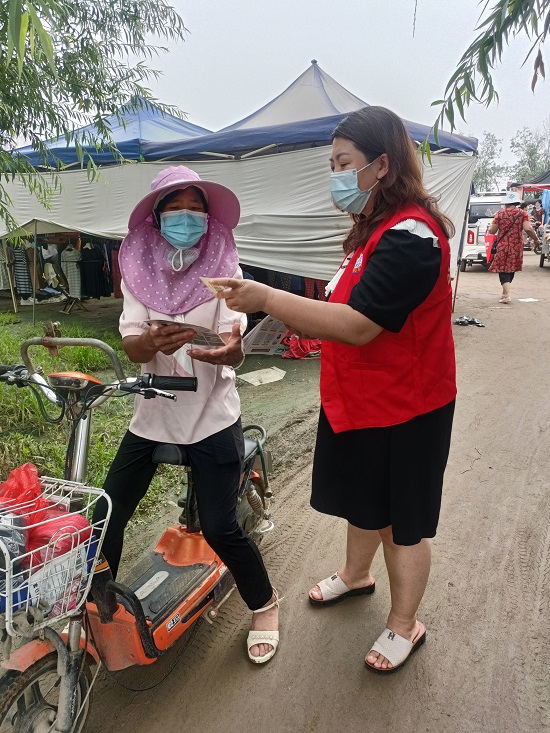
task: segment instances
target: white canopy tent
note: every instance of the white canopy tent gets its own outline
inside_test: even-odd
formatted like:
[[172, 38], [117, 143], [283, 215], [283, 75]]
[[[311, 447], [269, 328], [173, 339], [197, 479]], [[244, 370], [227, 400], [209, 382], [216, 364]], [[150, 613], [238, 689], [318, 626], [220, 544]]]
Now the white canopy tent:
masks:
[[[241, 219], [235, 234], [241, 261], [253, 266], [327, 280], [333, 276], [342, 258], [341, 243], [350, 224], [349, 218], [336, 210], [331, 202], [329, 190], [329, 165], [330, 147], [326, 146], [239, 160], [194, 161], [189, 164], [202, 178], [220, 182], [235, 191], [241, 203]], [[98, 180], [90, 182], [84, 170], [59, 173], [62, 189], [52, 200], [50, 210], [41, 206], [19, 180], [5, 185], [13, 204], [12, 214], [20, 221], [50, 222], [69, 230], [115, 239], [125, 237], [130, 212], [139, 199], [150, 190], [150, 182], [167, 163], [138, 163], [103, 168]], [[427, 189], [439, 198], [440, 205], [453, 222], [457, 232], [451, 243], [453, 255], [452, 262], [456, 265], [461, 233], [468, 202], [475, 160], [472, 154], [432, 155], [432, 166], [424, 165], [424, 178]]]
[[[17, 238], [33, 238], [34, 242], [34, 265], [36, 270], [37, 239], [38, 235], [78, 231], [82, 233], [94, 234], [84, 229], [74, 229], [48, 219], [34, 218], [27, 221], [19, 227], [8, 232], [1, 233], [3, 250], [6, 256], [6, 244], [8, 240], [13, 240]], [[9, 268], [8, 269], [8, 275], [12, 300], [14, 308], [14, 312], [18, 313], [18, 306], [14, 286]], [[35, 279], [33, 276], [32, 281], [33, 291], [32, 296], [33, 304], [32, 308], [33, 318], [33, 325], [35, 321]]]
[[[220, 182], [235, 191], [241, 203], [241, 218], [235, 234], [241, 262], [252, 266], [326, 280], [331, 279], [342, 258], [341, 242], [350, 226], [350, 218], [335, 209], [330, 199], [329, 186], [330, 141], [334, 127], [347, 113], [368, 105], [327, 74], [314, 62], [283, 92], [257, 111], [219, 132], [188, 139], [142, 143], [142, 153], [146, 162], [102, 167], [98, 181], [89, 182], [86, 171], [74, 170], [59, 173], [62, 189], [53, 197], [50, 210], [42, 207], [19, 180], [5, 185], [13, 204], [13, 215], [19, 221], [40, 220], [60, 223], [65, 228], [113, 239], [125, 237], [131, 208], [150, 190], [150, 184], [159, 171], [168, 166], [189, 165], [204, 179]], [[455, 225], [456, 233], [451, 242], [453, 275], [456, 267], [475, 163], [477, 141], [441, 131], [431, 165], [424, 164], [425, 185]], [[430, 133], [429, 127], [404, 121], [411, 139], [418, 141]]]
[[238, 130], [250, 129], [330, 116], [337, 114], [348, 114], [363, 107], [367, 106], [367, 103], [355, 96], [320, 68], [316, 60], [312, 60], [310, 66], [284, 91], [264, 106], [245, 118], [225, 128], [223, 132]]

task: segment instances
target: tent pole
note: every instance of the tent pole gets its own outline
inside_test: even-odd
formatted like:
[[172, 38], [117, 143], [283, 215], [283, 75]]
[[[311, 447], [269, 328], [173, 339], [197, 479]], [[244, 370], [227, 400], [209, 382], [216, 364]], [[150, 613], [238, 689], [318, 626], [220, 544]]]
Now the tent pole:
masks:
[[469, 198], [468, 203], [466, 207], [463, 222], [458, 256], [457, 269], [454, 287], [454, 292], [452, 304], [452, 314], [455, 310], [455, 305], [460, 269], [460, 263], [463, 250], [464, 241], [464, 237], [466, 232], [467, 227], [467, 223], [469, 215]]
[[8, 252], [7, 247], [6, 240], [2, 240], [4, 255], [6, 262], [6, 268], [12, 301], [13, 303], [14, 313], [18, 313], [17, 299], [15, 294], [15, 290], [12, 278], [12, 274], [9, 266], [8, 259]]
[[459, 278], [460, 270], [458, 267], [457, 270], [455, 281], [455, 282], [452, 305], [452, 313], [456, 312], [455, 311], [455, 305], [457, 293], [458, 283]]
[[36, 284], [37, 262], [37, 222], [35, 218], [34, 244], [34, 255], [33, 253], [34, 261], [34, 270], [32, 280], [33, 291], [32, 314], [32, 319], [33, 327], [35, 324], [35, 313], [36, 291]]

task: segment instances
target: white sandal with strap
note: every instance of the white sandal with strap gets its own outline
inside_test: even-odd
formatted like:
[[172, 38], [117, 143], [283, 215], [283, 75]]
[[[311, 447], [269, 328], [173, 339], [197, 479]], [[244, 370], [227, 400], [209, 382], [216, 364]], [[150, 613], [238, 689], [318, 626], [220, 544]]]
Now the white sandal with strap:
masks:
[[369, 653], [374, 651], [383, 656], [392, 664], [392, 667], [385, 669], [376, 667], [365, 660], [366, 667], [376, 673], [387, 674], [394, 672], [402, 667], [413, 653], [419, 649], [426, 639], [426, 630], [423, 624], [419, 623], [419, 628], [415, 638], [411, 641], [386, 628], [373, 645]]
[[[248, 656], [251, 661], [258, 664], [264, 663], [270, 660], [276, 653], [279, 642], [279, 631], [268, 631], [252, 630], [248, 632], [247, 645]], [[263, 644], [272, 646], [272, 648], [268, 653], [261, 656], [253, 656], [250, 651], [253, 646]], [[252, 612], [255, 613], [261, 613], [275, 607], [279, 607], [280, 602], [284, 598], [279, 598], [277, 590], [273, 589], [275, 600], [270, 604]]]
[[330, 606], [340, 602], [350, 597], [372, 594], [375, 589], [375, 583], [362, 587], [351, 590], [336, 572], [335, 574], [320, 581], [317, 585], [321, 593], [322, 599], [317, 599], [309, 595], [309, 600], [312, 605], [319, 606]]

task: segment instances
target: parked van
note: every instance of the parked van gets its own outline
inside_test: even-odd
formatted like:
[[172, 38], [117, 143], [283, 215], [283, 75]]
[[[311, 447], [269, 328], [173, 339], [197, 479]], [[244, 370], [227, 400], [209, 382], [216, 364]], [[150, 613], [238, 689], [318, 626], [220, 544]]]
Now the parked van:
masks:
[[470, 199], [468, 228], [460, 263], [460, 270], [465, 271], [467, 267], [477, 263], [487, 268], [485, 235], [487, 230], [498, 210], [503, 209], [505, 193], [501, 192], [493, 192], [474, 195]]

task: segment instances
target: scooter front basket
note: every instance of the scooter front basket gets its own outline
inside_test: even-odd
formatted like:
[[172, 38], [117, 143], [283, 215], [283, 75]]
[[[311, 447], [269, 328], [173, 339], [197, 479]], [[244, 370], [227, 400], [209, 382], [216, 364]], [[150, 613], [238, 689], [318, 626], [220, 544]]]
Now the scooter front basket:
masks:
[[[42, 501], [38, 511], [35, 502], [17, 503], [11, 501], [0, 503], [0, 614], [3, 626], [11, 636], [17, 635], [17, 616], [23, 613], [35, 631], [75, 614], [85, 601], [90, 589], [93, 573], [99, 558], [102, 544], [111, 511], [110, 499], [100, 490], [81, 483], [41, 477]], [[106, 518], [94, 523], [92, 518], [95, 507], [100, 498], [107, 502]]]

